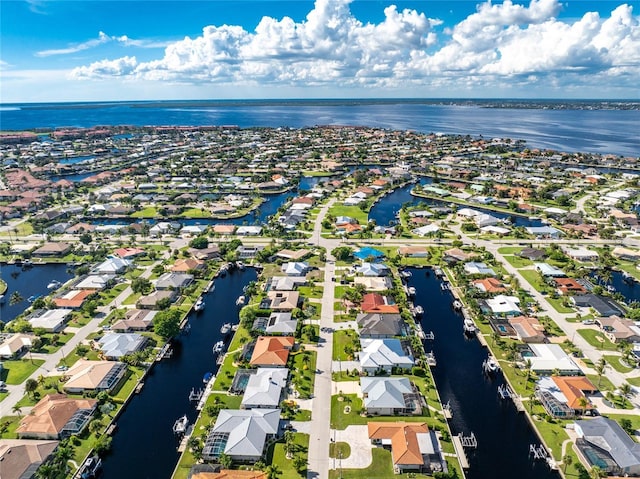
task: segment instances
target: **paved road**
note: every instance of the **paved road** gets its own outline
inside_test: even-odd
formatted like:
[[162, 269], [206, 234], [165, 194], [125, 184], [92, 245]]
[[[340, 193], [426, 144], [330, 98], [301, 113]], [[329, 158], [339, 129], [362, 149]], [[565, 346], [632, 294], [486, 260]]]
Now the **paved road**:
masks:
[[[47, 355], [45, 361], [29, 378], [36, 379], [41, 376], [51, 375], [64, 356], [70, 353], [92, 333], [99, 329], [101, 323], [110, 312], [112, 307], [118, 307], [122, 305], [123, 301], [133, 293], [129, 285], [119, 295], [106, 305], [98, 308], [96, 314], [92, 320], [84, 326], [78, 329], [73, 336], [66, 344], [53, 354]], [[7, 387], [9, 394], [0, 404], [0, 417], [9, 415], [13, 415], [13, 408], [25, 395], [25, 381], [19, 385], [8, 385]], [[161, 262], [159, 261], [147, 267], [141, 276], [148, 278], [152, 273], [153, 267]]]

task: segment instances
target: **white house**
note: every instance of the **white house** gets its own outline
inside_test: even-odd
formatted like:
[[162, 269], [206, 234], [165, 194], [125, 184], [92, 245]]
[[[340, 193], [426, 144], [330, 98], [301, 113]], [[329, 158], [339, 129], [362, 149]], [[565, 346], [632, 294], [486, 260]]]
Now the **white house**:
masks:
[[404, 350], [401, 340], [390, 338], [383, 339], [360, 339], [362, 349], [358, 354], [362, 370], [368, 374], [373, 375], [381, 371], [391, 373], [393, 368], [410, 369], [414, 364], [414, 360], [410, 353]]

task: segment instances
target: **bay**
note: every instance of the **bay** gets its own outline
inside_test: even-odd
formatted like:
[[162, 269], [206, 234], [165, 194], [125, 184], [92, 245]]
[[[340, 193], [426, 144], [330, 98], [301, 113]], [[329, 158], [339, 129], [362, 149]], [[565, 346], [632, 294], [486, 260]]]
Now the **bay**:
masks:
[[526, 140], [528, 147], [552, 149], [561, 151], [640, 156], [640, 140], [637, 134], [637, 127], [640, 123], [640, 110], [590, 109], [586, 108], [570, 109], [523, 108], [521, 101], [518, 108], [486, 108], [492, 101], [468, 102], [461, 104], [443, 104], [417, 100], [367, 100], [259, 101], [130, 102], [46, 104], [16, 104], [0, 111], [0, 130], [26, 130], [40, 128], [109, 126], [118, 125], [162, 125], [215, 126], [232, 125], [242, 127], [288, 127], [297, 128], [324, 125], [362, 126], [438, 133], [520, 139]]

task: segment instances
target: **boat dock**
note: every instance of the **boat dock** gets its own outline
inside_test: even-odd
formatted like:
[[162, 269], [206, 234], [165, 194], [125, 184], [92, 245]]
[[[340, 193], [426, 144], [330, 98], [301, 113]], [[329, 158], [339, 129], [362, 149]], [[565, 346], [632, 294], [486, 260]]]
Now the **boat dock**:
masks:
[[183, 453], [186, 450], [188, 442], [193, 431], [193, 425], [189, 425], [179, 444], [177, 449], [179, 453]]
[[464, 469], [469, 469], [470, 465], [466, 454], [465, 447], [477, 448], [477, 443], [474, 433], [467, 437], [463, 436], [461, 432], [460, 434], [452, 436], [452, 440], [456, 454], [460, 463], [461, 467]]
[[172, 351], [170, 343], [166, 343], [156, 356], [155, 361], [160, 361], [164, 358], [170, 358], [174, 352]]

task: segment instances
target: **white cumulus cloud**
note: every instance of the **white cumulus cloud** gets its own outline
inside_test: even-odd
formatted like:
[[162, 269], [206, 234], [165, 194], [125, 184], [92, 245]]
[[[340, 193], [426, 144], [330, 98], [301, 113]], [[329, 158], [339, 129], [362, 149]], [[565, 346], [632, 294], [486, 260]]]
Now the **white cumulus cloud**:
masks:
[[97, 38], [94, 38], [81, 43], [76, 43], [63, 48], [55, 49], [49, 49], [36, 52], [35, 56], [42, 57], [70, 54], [90, 49], [104, 44], [113, 43], [117, 43], [126, 46], [130, 46], [142, 48], [159, 48], [167, 46], [167, 42], [159, 42], [147, 40], [132, 39], [125, 35], [119, 36], [112, 36], [100, 31]]
[[[299, 87], [310, 86], [400, 88], [427, 86], [442, 88], [483, 86], [499, 88], [508, 81], [525, 84], [544, 82], [557, 88], [567, 85], [596, 84], [604, 78], [623, 78], [623, 83], [640, 76], [640, 24], [630, 5], [620, 5], [604, 18], [592, 11], [572, 21], [557, 19], [563, 7], [558, 0], [532, 0], [527, 4], [516, 4], [509, 0], [500, 4], [484, 3], [478, 5], [476, 11], [456, 25], [445, 28], [440, 20], [428, 17], [428, 13], [389, 5], [384, 10], [384, 19], [377, 24], [361, 22], [349, 9], [350, 0], [317, 0], [303, 21], [297, 22], [287, 16], [280, 19], [264, 17], [252, 32], [233, 25], [205, 26], [200, 36], [176, 41], [167, 46], [162, 57], [149, 62], [137, 62], [134, 57], [100, 61], [74, 69], [70, 75], [74, 78], [102, 78], [112, 76], [129, 76], [138, 80], [245, 86], [264, 85]], [[106, 37], [110, 40], [135, 45], [126, 37]]]

